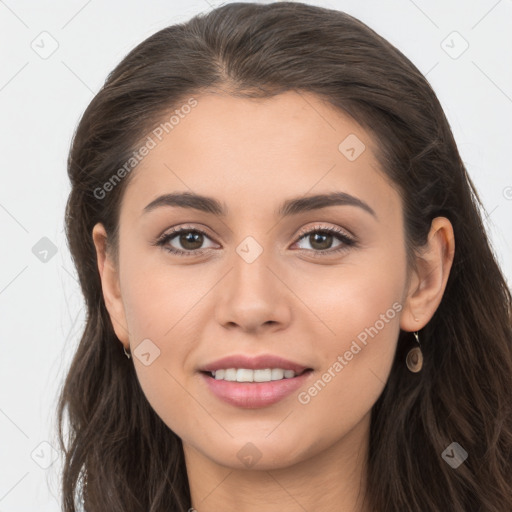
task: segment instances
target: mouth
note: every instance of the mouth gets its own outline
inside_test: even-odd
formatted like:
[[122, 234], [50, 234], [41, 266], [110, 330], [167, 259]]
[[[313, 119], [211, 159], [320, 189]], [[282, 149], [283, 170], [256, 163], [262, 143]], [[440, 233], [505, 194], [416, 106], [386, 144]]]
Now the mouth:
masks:
[[230, 382], [245, 383], [262, 383], [279, 381], [296, 378], [314, 370], [311, 368], [305, 368], [297, 372], [291, 369], [277, 368], [263, 368], [259, 369], [241, 368], [221, 368], [216, 370], [204, 370], [200, 372], [206, 376], [215, 380]]
[[285, 370], [281, 368], [252, 369], [240, 368], [230, 368], [211, 371], [200, 371], [201, 379], [211, 395], [226, 404], [243, 409], [255, 409], [267, 407], [277, 403], [297, 393], [300, 388], [307, 385], [314, 372], [312, 368], [307, 368], [296, 374], [293, 370], [286, 370], [288, 376], [284, 376]]
[[[203, 372], [211, 372], [214, 378], [229, 380], [235, 380], [247, 378], [251, 376], [251, 372], [256, 371], [256, 379], [261, 378], [267, 375], [268, 371], [273, 372], [275, 376], [279, 376], [279, 370], [283, 370], [283, 375], [278, 378], [282, 378], [287, 376], [292, 377], [300, 374], [305, 370], [312, 369], [308, 367], [276, 355], [268, 354], [262, 354], [251, 356], [244, 354], [234, 354], [211, 362], [198, 369]], [[236, 370], [236, 379], [233, 374], [233, 370]], [[261, 370], [265, 371], [266, 373], [261, 373]]]
[[276, 403], [295, 392], [308, 381], [313, 373], [314, 369], [272, 354], [262, 354], [254, 356], [250, 356], [243, 354], [234, 354], [212, 362], [198, 369], [202, 381], [213, 396], [230, 405], [241, 408], [262, 408]]

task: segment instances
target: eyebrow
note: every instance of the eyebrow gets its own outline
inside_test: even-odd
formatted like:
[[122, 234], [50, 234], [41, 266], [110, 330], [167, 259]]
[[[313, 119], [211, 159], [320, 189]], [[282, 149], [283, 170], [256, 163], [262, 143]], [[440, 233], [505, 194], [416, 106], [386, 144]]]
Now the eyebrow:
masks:
[[[283, 202], [277, 213], [281, 217], [285, 217], [332, 206], [343, 205], [355, 206], [360, 208], [377, 218], [375, 211], [365, 202], [356, 197], [344, 192], [335, 192], [327, 194], [320, 194], [289, 199]], [[176, 207], [193, 209], [223, 217], [228, 214], [228, 207], [214, 198], [189, 192], [177, 192], [162, 195], [158, 197], [151, 202], [144, 208], [143, 213], [147, 213], [161, 207]]]

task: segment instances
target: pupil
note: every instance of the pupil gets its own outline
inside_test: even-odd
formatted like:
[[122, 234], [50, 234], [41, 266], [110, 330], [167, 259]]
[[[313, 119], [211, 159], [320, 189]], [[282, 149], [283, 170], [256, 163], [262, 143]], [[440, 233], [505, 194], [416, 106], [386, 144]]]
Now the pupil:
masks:
[[[186, 234], [180, 234], [180, 242], [182, 246], [191, 250], [197, 249], [197, 248], [201, 247], [202, 243], [202, 233], [187, 232]], [[187, 244], [191, 244], [193, 246], [187, 246]]]
[[310, 236], [310, 240], [312, 247], [315, 247], [315, 244], [319, 242], [319, 239], [323, 239], [323, 244], [321, 240], [320, 241], [320, 247], [316, 247], [317, 249], [322, 250], [329, 249], [332, 241], [332, 236], [334, 235], [328, 234], [324, 234], [316, 233]]

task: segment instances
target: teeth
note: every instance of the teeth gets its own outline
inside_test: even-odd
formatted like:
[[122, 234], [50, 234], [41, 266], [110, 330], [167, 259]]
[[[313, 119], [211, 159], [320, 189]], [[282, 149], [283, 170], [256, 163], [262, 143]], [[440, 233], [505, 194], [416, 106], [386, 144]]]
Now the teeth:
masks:
[[212, 371], [212, 376], [214, 376], [216, 380], [222, 380], [225, 378], [225, 374], [226, 370], [222, 369], [220, 369], [213, 372]]
[[236, 381], [239, 382], [253, 382], [254, 371], [249, 369], [237, 369], [236, 372]]
[[271, 376], [272, 380], [279, 380], [283, 378], [284, 376], [285, 371], [281, 369], [277, 368], [271, 370]]
[[272, 370], [270, 369], [257, 369], [259, 370], [254, 370], [252, 371], [253, 375], [253, 382], [267, 382], [272, 380]]
[[217, 380], [244, 382], [267, 382], [291, 378], [297, 376], [293, 370], [285, 370], [278, 368], [259, 369], [255, 370], [242, 368], [238, 369], [232, 368], [227, 369], [221, 369], [211, 372], [211, 375]]
[[225, 372], [224, 380], [231, 381], [236, 381], [236, 369], [232, 368], [230, 369], [226, 369]]

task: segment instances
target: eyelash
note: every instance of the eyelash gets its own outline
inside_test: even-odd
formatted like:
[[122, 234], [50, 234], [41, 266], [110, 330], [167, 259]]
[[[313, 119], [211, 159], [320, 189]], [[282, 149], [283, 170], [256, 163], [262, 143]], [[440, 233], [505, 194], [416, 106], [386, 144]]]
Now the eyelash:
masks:
[[[348, 236], [338, 228], [327, 228], [320, 226], [315, 226], [313, 229], [301, 231], [295, 243], [314, 233], [332, 234], [342, 242], [341, 246], [335, 249], [316, 250], [304, 249], [300, 250], [314, 253], [314, 257], [322, 256], [327, 254], [331, 255], [340, 253], [347, 250], [351, 247], [358, 247], [356, 240]], [[183, 226], [163, 235], [156, 240], [152, 245], [161, 246], [165, 250], [172, 254], [179, 256], [199, 256], [206, 252], [209, 248], [186, 251], [176, 249], [165, 245], [172, 239], [183, 232], [188, 233], [199, 233], [209, 238], [207, 233], [200, 229]]]

